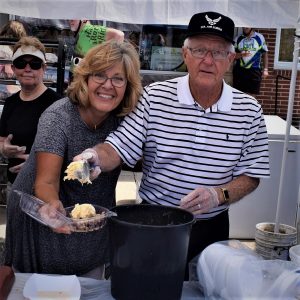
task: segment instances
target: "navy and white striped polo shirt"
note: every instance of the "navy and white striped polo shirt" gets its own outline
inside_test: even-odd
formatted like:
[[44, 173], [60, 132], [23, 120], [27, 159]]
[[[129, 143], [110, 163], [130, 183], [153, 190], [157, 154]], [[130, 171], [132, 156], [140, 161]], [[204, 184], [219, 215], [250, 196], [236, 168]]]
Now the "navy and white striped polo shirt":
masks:
[[[268, 137], [261, 106], [254, 98], [231, 87], [224, 82], [222, 94], [217, 103], [205, 110], [192, 98], [188, 83], [189, 75], [162, 82], [157, 82], [146, 87], [135, 111], [126, 117], [116, 131], [110, 134], [106, 141], [113, 146], [126, 164], [133, 167], [139, 159], [143, 156], [143, 175], [139, 192], [141, 198], [149, 203], [175, 206], [179, 206], [180, 199], [199, 186], [213, 187], [225, 184], [242, 174], [254, 177], [269, 177]], [[227, 209], [228, 205], [222, 205], [203, 215], [199, 218], [209, 218]]]

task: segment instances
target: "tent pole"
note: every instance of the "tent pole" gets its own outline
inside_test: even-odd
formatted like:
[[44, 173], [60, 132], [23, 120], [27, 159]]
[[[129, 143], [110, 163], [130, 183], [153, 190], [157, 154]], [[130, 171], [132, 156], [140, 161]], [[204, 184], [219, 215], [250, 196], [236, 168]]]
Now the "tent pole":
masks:
[[299, 44], [300, 40], [299, 39], [300, 29], [297, 29], [295, 36], [293, 56], [293, 64], [291, 78], [289, 93], [288, 106], [287, 116], [286, 123], [286, 129], [284, 145], [283, 150], [283, 156], [281, 170], [279, 186], [276, 214], [274, 233], [279, 233], [279, 214], [283, 199], [283, 193], [284, 181], [286, 170], [286, 163], [288, 151], [289, 142], [293, 111], [294, 99], [296, 82], [297, 74], [297, 69], [299, 53]]

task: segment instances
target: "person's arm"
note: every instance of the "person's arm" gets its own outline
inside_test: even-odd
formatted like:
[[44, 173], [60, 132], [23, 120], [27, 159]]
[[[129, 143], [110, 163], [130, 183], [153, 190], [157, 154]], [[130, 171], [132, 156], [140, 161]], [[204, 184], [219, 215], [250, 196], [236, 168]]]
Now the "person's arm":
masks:
[[263, 77], [265, 78], [269, 75], [268, 70], [268, 52], [265, 52], [261, 55], [263, 55], [263, 67], [264, 65], [263, 73]]
[[241, 52], [236, 52], [235, 59], [236, 60], [240, 59], [240, 58], [249, 56], [251, 55], [250, 51], [243, 51]]
[[[182, 198], [180, 206], [185, 209], [195, 214], [199, 214], [207, 212], [213, 208], [223, 204], [227, 201], [227, 204], [231, 204], [238, 201], [256, 189], [259, 184], [260, 179], [258, 178], [250, 177], [246, 175], [241, 175], [224, 185], [217, 187], [201, 187], [197, 188], [186, 196]], [[229, 200], [225, 201], [221, 188], [226, 188], [229, 195]]]
[[218, 195], [218, 199], [220, 203], [220, 205], [224, 203], [224, 199], [223, 194], [221, 190], [221, 188], [226, 188], [229, 194], [229, 199], [228, 204], [231, 204], [240, 200], [247, 195], [253, 191], [258, 187], [260, 180], [259, 178], [256, 178], [245, 175], [240, 175], [227, 184], [215, 188], [217, 191]]
[[123, 42], [124, 40], [124, 32], [121, 31], [113, 28], [107, 28], [106, 33], [106, 41], [113, 39], [119, 41], [119, 42]]
[[[64, 159], [60, 156], [55, 154], [43, 152], [38, 152], [36, 155], [36, 177], [34, 185], [34, 193], [36, 197], [42, 200], [48, 204], [44, 206], [40, 209], [40, 214], [49, 220], [53, 217], [56, 221], [56, 215], [55, 210], [65, 213], [64, 207], [59, 199], [59, 193], [61, 170]], [[60, 233], [70, 234], [71, 230], [69, 226], [62, 226], [54, 230], [55, 232]]]
[[38, 152], [36, 155], [36, 177], [34, 185], [34, 192], [37, 197], [50, 204], [59, 208], [60, 204], [59, 197], [59, 182], [61, 175], [61, 170], [63, 161], [62, 157], [55, 154], [43, 152]]
[[90, 179], [93, 180], [99, 176], [101, 172], [107, 172], [113, 170], [121, 164], [122, 160], [118, 154], [111, 145], [106, 143], [102, 143], [97, 145], [92, 148], [89, 148], [85, 150], [80, 154], [74, 157], [72, 161], [84, 160], [88, 161], [88, 162], [92, 168], [90, 170]]
[[97, 151], [100, 163], [100, 167], [103, 172], [106, 172], [114, 170], [117, 167], [122, 163], [122, 161], [119, 155], [115, 149], [109, 144], [107, 143], [102, 143], [104, 144], [99, 144], [94, 147], [93, 148]]

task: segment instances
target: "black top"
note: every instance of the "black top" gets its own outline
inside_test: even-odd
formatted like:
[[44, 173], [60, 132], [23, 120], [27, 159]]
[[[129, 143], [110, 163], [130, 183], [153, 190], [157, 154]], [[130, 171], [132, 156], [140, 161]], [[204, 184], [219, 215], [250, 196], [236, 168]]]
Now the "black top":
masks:
[[[0, 136], [5, 137], [12, 133], [13, 135], [12, 144], [20, 146], [26, 146], [26, 154], [29, 154], [35, 138], [39, 119], [44, 110], [57, 100], [61, 98], [56, 92], [49, 88], [44, 93], [34, 100], [30, 101], [24, 101], [20, 99], [20, 91], [6, 99], [0, 121]], [[15, 166], [23, 162], [23, 160], [13, 158], [8, 160], [8, 168]], [[7, 173], [8, 179], [11, 183], [13, 183], [17, 175], [8, 171]]]

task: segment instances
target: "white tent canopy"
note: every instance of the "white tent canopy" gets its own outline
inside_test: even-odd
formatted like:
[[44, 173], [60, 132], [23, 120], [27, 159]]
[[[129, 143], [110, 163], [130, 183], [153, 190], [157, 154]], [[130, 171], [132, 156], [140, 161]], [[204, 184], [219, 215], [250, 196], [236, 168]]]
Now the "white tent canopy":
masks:
[[125, 23], [144, 24], [158, 24], [181, 25], [187, 25], [191, 16], [197, 12], [206, 11], [216, 11], [228, 16], [233, 19], [237, 27], [248, 26], [262, 28], [296, 28], [298, 20], [299, 0], [0, 0], [0, 12], [27, 17], [31, 17], [47, 19], [78, 19], [105, 20]]

